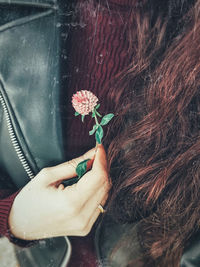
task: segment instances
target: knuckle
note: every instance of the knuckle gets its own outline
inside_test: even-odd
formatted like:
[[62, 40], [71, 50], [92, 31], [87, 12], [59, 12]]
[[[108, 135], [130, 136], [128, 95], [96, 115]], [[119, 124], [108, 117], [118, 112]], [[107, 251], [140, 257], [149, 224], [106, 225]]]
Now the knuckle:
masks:
[[81, 161], [84, 160], [88, 159], [87, 158], [87, 152], [80, 157]]
[[43, 168], [40, 172], [41, 175], [45, 176], [49, 174], [50, 170], [50, 168], [48, 167], [44, 167], [46, 168]]
[[76, 159], [73, 159], [69, 161], [68, 160], [67, 164], [73, 166], [75, 169], [77, 165], [77, 163]]

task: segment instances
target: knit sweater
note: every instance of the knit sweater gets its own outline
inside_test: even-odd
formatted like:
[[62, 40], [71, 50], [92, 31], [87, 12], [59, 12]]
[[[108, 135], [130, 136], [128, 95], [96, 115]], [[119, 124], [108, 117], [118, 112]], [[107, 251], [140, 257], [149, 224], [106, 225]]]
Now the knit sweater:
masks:
[[[107, 93], [104, 89], [104, 85], [127, 66], [130, 60], [130, 56], [128, 50], [128, 43], [125, 32], [126, 34], [129, 13], [133, 0], [105, 0], [93, 1], [78, 0], [79, 20], [79, 26], [74, 27], [71, 32], [72, 47], [69, 60], [70, 70], [70, 77], [68, 91], [68, 101], [66, 104], [68, 108], [68, 130], [66, 134], [68, 157], [71, 158], [76, 157], [90, 148], [94, 145], [94, 137], [89, 136], [88, 132], [92, 127], [92, 121], [86, 119], [86, 123], [82, 124], [79, 118], [74, 117], [74, 111], [71, 106], [71, 96], [78, 90], [90, 90], [99, 98], [102, 110], [104, 110], [104, 105]], [[15, 198], [19, 191], [15, 192], [11, 192], [5, 188], [0, 190], [0, 234], [8, 237], [12, 242], [25, 247], [29, 242], [17, 239], [12, 236], [9, 231], [8, 220], [10, 209]], [[95, 266], [94, 258], [91, 254], [90, 265], [80, 265], [81, 261], [83, 263], [84, 259], [76, 257], [70, 266]], [[82, 247], [87, 248], [86, 242]], [[81, 251], [77, 254], [81, 255]], [[88, 242], [88, 247], [91, 245]]]
[[94, 136], [90, 136], [89, 133], [93, 126], [94, 122], [91, 116], [86, 116], [83, 124], [79, 117], [74, 117], [74, 110], [71, 104], [71, 97], [76, 91], [83, 90], [88, 90], [93, 92], [98, 97], [100, 105], [100, 113], [104, 114], [107, 110], [106, 101], [109, 88], [109, 82], [130, 63], [129, 46], [127, 35], [127, 27], [130, 10], [128, 3], [132, 1], [124, 0], [99, 1], [100, 5], [96, 2], [92, 5], [92, 1], [84, 1], [79, 0], [80, 16], [80, 24], [83, 26], [76, 26], [72, 31], [72, 41], [73, 47], [69, 59], [70, 72], [69, 77], [68, 96], [69, 96], [67, 104], [68, 110], [68, 118], [67, 127], [71, 127], [69, 132], [66, 128], [66, 134], [68, 157], [70, 159], [76, 157], [85, 152], [95, 144]]

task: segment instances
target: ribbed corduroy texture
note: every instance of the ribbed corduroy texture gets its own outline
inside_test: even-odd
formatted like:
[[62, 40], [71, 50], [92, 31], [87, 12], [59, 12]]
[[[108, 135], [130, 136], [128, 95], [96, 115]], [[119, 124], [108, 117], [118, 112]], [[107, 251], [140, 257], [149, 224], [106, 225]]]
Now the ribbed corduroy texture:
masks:
[[[78, 2], [85, 2], [81, 7], [81, 20], [85, 27], [77, 27], [73, 32], [72, 40], [73, 46], [70, 57], [71, 63], [71, 82], [69, 88], [69, 95], [72, 96], [77, 90], [88, 90], [93, 92], [99, 99], [101, 104], [100, 111], [105, 109], [108, 90], [105, 86], [109, 81], [129, 64], [131, 58], [127, 36], [127, 29], [128, 17], [130, 10], [127, 5], [132, 1], [124, 0], [98, 1], [105, 6], [92, 6], [91, 1], [89, 5], [83, 0]], [[69, 116], [69, 123], [70, 131], [66, 133], [67, 137], [69, 153], [69, 158], [78, 156], [91, 147], [95, 145], [95, 141], [94, 136], [89, 136], [88, 132], [92, 129], [93, 121], [86, 118], [84, 123], [81, 122], [80, 117], [75, 117], [73, 108], [69, 107], [70, 111]], [[99, 266], [95, 258], [93, 239], [92, 233], [85, 238], [73, 237], [72, 240], [73, 247], [74, 249], [69, 267], [73, 267], [80, 266], [95, 267]]]
[[18, 193], [19, 192], [16, 192], [13, 194], [7, 197], [4, 197], [7, 195], [8, 191], [6, 190], [4, 191], [0, 191], [0, 199], [1, 197], [0, 204], [0, 234], [5, 236], [9, 235], [8, 226], [8, 218], [13, 202], [15, 198]]
[[[103, 113], [112, 112], [112, 110], [108, 110], [106, 106], [109, 87], [109, 82], [130, 63], [131, 57], [129, 49], [129, 46], [127, 30], [127, 24], [129, 20], [130, 8], [125, 10], [126, 4], [124, 5], [122, 0], [113, 1], [99, 1], [99, 3], [103, 3], [105, 5], [93, 5], [91, 1], [87, 1], [79, 0], [80, 10], [80, 16], [81, 26], [76, 26], [72, 31], [72, 41], [73, 47], [70, 54], [69, 63], [70, 68], [69, 79], [69, 85], [67, 89], [68, 99], [67, 106], [69, 106], [68, 113], [68, 121], [66, 131], [66, 136], [68, 152], [68, 159], [76, 157], [83, 153], [90, 148], [95, 145], [95, 141], [94, 136], [89, 136], [89, 132], [92, 128], [94, 123], [90, 116], [86, 116], [84, 124], [82, 123], [80, 117], [75, 117], [71, 102], [71, 98], [74, 93], [81, 90], [88, 90], [92, 92], [98, 97], [101, 104], [99, 111]], [[111, 3], [115, 4], [115, 8], [112, 9]]]

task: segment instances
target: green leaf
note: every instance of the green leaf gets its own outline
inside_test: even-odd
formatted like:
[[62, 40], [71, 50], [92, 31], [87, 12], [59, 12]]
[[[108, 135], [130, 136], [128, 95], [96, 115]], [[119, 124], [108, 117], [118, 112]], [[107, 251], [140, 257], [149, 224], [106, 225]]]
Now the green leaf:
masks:
[[95, 116], [95, 111], [93, 111], [92, 114], [92, 118], [96, 117]]
[[106, 115], [102, 118], [102, 119], [100, 123], [100, 125], [106, 125], [114, 116], [114, 114], [110, 113]]
[[99, 104], [95, 107], [96, 111], [100, 106], [100, 104]]
[[103, 129], [100, 125], [96, 131], [95, 137], [98, 144], [101, 144], [101, 141], [103, 137]]
[[93, 135], [97, 129], [98, 127], [98, 125], [94, 125], [92, 130], [90, 132], [89, 130], [89, 135]]
[[77, 112], [75, 112], [75, 116], [81, 115]]
[[78, 176], [79, 179], [86, 173], [87, 169], [87, 162], [91, 159], [87, 159], [83, 161], [78, 164], [76, 168], [76, 172]]
[[85, 115], [81, 115], [81, 119], [83, 123], [84, 121], [84, 119]]

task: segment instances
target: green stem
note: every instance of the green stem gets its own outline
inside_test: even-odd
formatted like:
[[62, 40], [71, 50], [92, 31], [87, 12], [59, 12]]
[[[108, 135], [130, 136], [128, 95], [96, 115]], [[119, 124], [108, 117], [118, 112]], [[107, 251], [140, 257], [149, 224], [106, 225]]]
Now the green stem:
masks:
[[96, 124], [97, 125], [99, 126], [100, 125], [97, 118], [96, 113], [94, 110], [94, 116]]
[[[98, 121], [97, 116], [95, 110], [94, 111], [94, 116], [96, 124], [98, 127], [100, 125]], [[98, 142], [96, 140], [96, 150], [97, 148]]]

